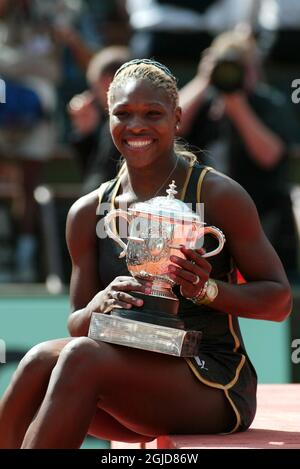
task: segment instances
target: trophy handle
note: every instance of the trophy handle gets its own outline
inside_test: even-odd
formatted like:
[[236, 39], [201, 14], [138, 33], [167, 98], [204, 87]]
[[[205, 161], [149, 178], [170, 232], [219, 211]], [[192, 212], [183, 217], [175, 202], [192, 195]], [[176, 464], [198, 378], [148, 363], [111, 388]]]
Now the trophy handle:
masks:
[[127, 249], [127, 244], [123, 242], [121, 238], [112, 231], [110, 227], [111, 222], [117, 218], [118, 217], [120, 217], [124, 219], [129, 223], [129, 216], [128, 212], [125, 211], [120, 209], [110, 211], [105, 217], [104, 220], [104, 226], [105, 230], [109, 237], [113, 239], [116, 243], [120, 245], [123, 250], [120, 254], [118, 258], [122, 258], [126, 255]]
[[213, 256], [217, 254], [223, 249], [225, 241], [225, 237], [222, 231], [218, 228], [214, 226], [206, 226], [203, 228], [204, 234], [211, 233], [219, 242], [219, 244], [217, 248], [211, 251], [205, 253], [202, 257], [207, 258]]

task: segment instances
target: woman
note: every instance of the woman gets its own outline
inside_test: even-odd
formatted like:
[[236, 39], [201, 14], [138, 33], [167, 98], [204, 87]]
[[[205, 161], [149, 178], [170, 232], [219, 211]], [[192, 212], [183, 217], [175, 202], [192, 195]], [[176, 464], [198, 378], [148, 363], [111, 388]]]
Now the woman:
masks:
[[[246, 430], [254, 418], [256, 406], [256, 374], [245, 352], [237, 321], [237, 316], [278, 321], [285, 320], [291, 309], [291, 291], [280, 261], [262, 231], [253, 202], [238, 184], [226, 177], [184, 158], [174, 147], [174, 139], [180, 123], [181, 110], [178, 106], [178, 93], [175, 79], [163, 65], [149, 60], [135, 60], [125, 64], [116, 73], [108, 94], [111, 133], [115, 144], [125, 159], [125, 163], [117, 178], [77, 201], [70, 210], [67, 223], [67, 240], [73, 264], [70, 292], [73, 312], [70, 316], [68, 325], [72, 337], [44, 343], [33, 348], [21, 362], [3, 399], [0, 409], [0, 446], [14, 448], [79, 448], [87, 433], [109, 440], [133, 441], [148, 441], [162, 434], [179, 433], [218, 433]], [[111, 239], [97, 239], [96, 229], [99, 198], [115, 207], [164, 194], [171, 180], [175, 179], [179, 192], [177, 196], [188, 202], [199, 200], [205, 204], [205, 220], [225, 232], [227, 241], [224, 250], [208, 262], [202, 256], [203, 250], [194, 251], [182, 248], [186, 260], [171, 257], [170, 275], [180, 288], [180, 313], [187, 325], [196, 324], [203, 332], [203, 340], [198, 356], [190, 360], [103, 343], [98, 343], [86, 337], [92, 311], [107, 313], [115, 306], [129, 308], [141, 305], [141, 301], [133, 296], [132, 291], [149, 292], [150, 284], [141, 283], [129, 276], [125, 262], [118, 258], [120, 250]], [[236, 285], [236, 266], [247, 280], [248, 284]], [[206, 289], [208, 278], [215, 287], [213, 296]]]

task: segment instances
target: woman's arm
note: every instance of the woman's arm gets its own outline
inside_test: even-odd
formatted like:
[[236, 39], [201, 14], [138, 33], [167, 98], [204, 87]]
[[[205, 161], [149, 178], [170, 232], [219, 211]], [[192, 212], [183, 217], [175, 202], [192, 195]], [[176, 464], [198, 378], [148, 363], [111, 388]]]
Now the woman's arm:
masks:
[[90, 302], [101, 289], [100, 279], [98, 273], [97, 237], [96, 234], [96, 212], [98, 200], [97, 195], [97, 190], [75, 201], [69, 212], [67, 220], [66, 233], [66, 239], [72, 263], [72, 272], [70, 284], [70, 299], [72, 312], [68, 321], [68, 327], [69, 331], [72, 336], [80, 336], [87, 335], [92, 310], [89, 306]]
[[219, 293], [215, 300], [210, 305], [221, 311], [227, 312], [236, 316], [277, 321], [282, 321], [290, 314], [292, 305], [292, 298], [290, 286], [280, 260], [275, 251], [263, 232], [255, 206], [252, 200], [245, 190], [237, 183], [229, 178], [215, 173], [209, 173], [205, 179], [203, 188], [204, 202], [204, 211], [207, 207], [207, 216], [211, 222], [225, 233], [227, 246], [239, 270], [248, 283], [240, 285], [233, 285], [218, 281]]

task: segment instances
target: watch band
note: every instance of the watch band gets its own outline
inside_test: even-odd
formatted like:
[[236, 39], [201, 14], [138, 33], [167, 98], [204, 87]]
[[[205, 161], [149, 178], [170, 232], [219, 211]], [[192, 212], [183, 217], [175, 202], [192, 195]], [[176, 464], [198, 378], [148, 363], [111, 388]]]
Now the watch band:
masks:
[[208, 283], [208, 282], [209, 281], [205, 282], [199, 293], [195, 296], [187, 299], [191, 301], [195, 304], [201, 304], [200, 301], [205, 297]]
[[[207, 305], [211, 303], [215, 299], [218, 294], [218, 287], [214, 279], [208, 279], [208, 281], [206, 282], [201, 290], [198, 295], [192, 298], [189, 298], [194, 304], [199, 305]], [[213, 286], [213, 293], [209, 292], [212, 288]]]

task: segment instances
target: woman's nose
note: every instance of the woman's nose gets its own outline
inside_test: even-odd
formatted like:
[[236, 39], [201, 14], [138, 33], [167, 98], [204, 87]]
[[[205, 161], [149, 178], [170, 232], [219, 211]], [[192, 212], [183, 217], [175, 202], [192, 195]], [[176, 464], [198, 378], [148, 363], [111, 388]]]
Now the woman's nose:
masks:
[[136, 116], [132, 116], [130, 120], [128, 121], [127, 126], [130, 130], [135, 132], [139, 132], [147, 128], [145, 121], [142, 116], [134, 115]]

